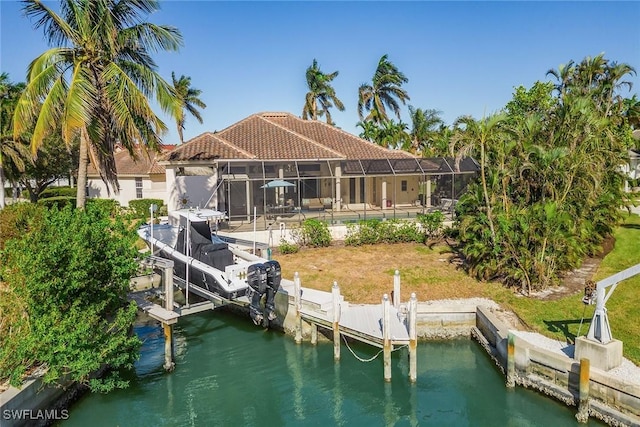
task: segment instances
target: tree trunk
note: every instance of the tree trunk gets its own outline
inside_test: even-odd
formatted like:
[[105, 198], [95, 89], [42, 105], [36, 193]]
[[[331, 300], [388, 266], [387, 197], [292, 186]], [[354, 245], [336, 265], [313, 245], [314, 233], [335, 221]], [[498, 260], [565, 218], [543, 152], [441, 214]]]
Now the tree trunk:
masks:
[[6, 204], [5, 199], [5, 185], [4, 174], [4, 170], [2, 166], [0, 166], [0, 209], [4, 208]]
[[77, 189], [76, 197], [77, 201], [76, 207], [79, 209], [84, 209], [86, 204], [87, 171], [88, 165], [89, 163], [88, 140], [85, 129], [81, 134], [80, 144]]
[[485, 173], [485, 150], [484, 143], [485, 142], [481, 141], [481, 179], [485, 201], [487, 209], [487, 216], [491, 234], [492, 243], [495, 247], [496, 241], [495, 231], [492, 216], [492, 212], [490, 200], [487, 185]]

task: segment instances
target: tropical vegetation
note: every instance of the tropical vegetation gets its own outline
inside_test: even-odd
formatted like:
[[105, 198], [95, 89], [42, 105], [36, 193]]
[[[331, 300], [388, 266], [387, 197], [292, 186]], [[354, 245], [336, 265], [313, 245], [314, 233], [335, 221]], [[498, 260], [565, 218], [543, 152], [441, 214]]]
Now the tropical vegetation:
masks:
[[181, 144], [184, 143], [184, 137], [183, 133], [185, 129], [186, 113], [188, 113], [195, 118], [198, 122], [202, 124], [203, 120], [199, 111], [198, 108], [206, 108], [206, 104], [199, 98], [202, 92], [202, 91], [191, 86], [191, 78], [187, 76], [182, 75], [177, 79], [173, 71], [171, 75], [172, 81], [173, 89], [180, 105], [180, 108], [176, 117], [176, 122], [179, 139]]
[[[408, 78], [399, 70], [397, 66], [390, 61], [386, 53], [380, 58], [374, 74], [371, 83], [363, 83], [358, 90], [358, 104], [357, 109], [360, 120], [369, 121], [379, 124], [389, 119], [387, 108], [390, 109], [400, 120], [400, 103], [404, 104], [410, 98], [406, 90], [402, 88], [402, 85], [408, 82]], [[365, 111], [369, 114], [365, 117], [364, 115]]]
[[325, 115], [327, 124], [334, 124], [331, 116], [330, 109], [334, 107], [343, 112], [345, 108], [342, 102], [337, 96], [331, 83], [339, 74], [338, 70], [331, 73], [323, 73], [320, 69], [316, 59], [313, 59], [312, 65], [307, 68], [306, 73], [306, 80], [308, 91], [305, 97], [305, 102], [302, 113], [302, 118], [306, 120], [317, 120]]
[[[28, 164], [29, 154], [20, 141], [14, 138], [13, 131], [13, 116], [18, 99], [24, 87], [24, 83], [14, 83], [10, 81], [7, 73], [0, 73], [0, 210], [5, 206], [5, 183], [7, 175], [8, 165], [12, 164], [15, 170], [19, 172], [24, 172], [25, 160]], [[15, 183], [15, 179], [9, 180]]]
[[627, 151], [632, 145], [629, 123], [625, 118], [625, 102], [618, 89], [631, 84], [622, 79], [635, 72], [629, 65], [612, 62], [600, 55], [577, 63], [572, 62], [548, 73], [558, 80], [554, 86], [538, 82], [530, 91], [519, 88], [503, 112], [478, 120], [466, 116], [458, 120], [451, 141], [451, 150], [459, 155], [472, 155], [480, 164], [480, 178], [459, 201], [457, 209], [457, 224], [462, 253], [472, 276], [483, 279], [499, 278], [526, 293], [558, 283], [563, 272], [578, 267], [586, 256], [594, 255], [622, 218], [621, 207], [625, 202], [623, 165], [628, 162]]
[[27, 0], [23, 13], [35, 22], [35, 29], [44, 29], [45, 37], [53, 47], [40, 55], [29, 65], [27, 85], [15, 110], [13, 128], [14, 140], [30, 132], [31, 150], [35, 154], [48, 136], [61, 126], [62, 139], [68, 147], [78, 141], [79, 150], [77, 206], [84, 209], [86, 199], [85, 192], [89, 159], [114, 192], [119, 191], [114, 156], [115, 144], [120, 144], [133, 155], [136, 144], [151, 150], [158, 150], [167, 125], [152, 111], [149, 97], [153, 97], [164, 111], [178, 118], [182, 107], [172, 87], [158, 73], [151, 53], [159, 50], [176, 51], [183, 41], [177, 28], [149, 23], [145, 19], [147, 15], [159, 9], [159, 2], [152, 0], [61, 0], [59, 14], [40, 1]]
[[[105, 391], [128, 386], [122, 374], [122, 369], [130, 369], [137, 358], [140, 342], [131, 329], [137, 310], [136, 304], [126, 299], [130, 278], [137, 269], [135, 243], [137, 235], [118, 217], [114, 217], [102, 204], [89, 203], [84, 211], [68, 206], [63, 210], [43, 208], [37, 205], [20, 203], [0, 210], [0, 229], [11, 232], [0, 236], [0, 336], [0, 383], [9, 378], [12, 385], [19, 385], [27, 373], [36, 368], [44, 368], [44, 383], [53, 383], [72, 380], [87, 385], [93, 390]], [[101, 376], [94, 375], [106, 368], [107, 372]]]

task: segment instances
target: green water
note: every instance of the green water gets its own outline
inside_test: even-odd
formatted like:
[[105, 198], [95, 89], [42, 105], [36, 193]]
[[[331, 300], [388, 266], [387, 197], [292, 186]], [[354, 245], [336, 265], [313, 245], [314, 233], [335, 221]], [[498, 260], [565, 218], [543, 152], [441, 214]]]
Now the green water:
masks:
[[[502, 376], [478, 344], [470, 340], [461, 340], [421, 343], [418, 347], [418, 376], [416, 385], [408, 382], [408, 356], [405, 348], [393, 353], [392, 383], [383, 382], [382, 356], [369, 363], [359, 362], [343, 344], [341, 361], [334, 363], [332, 343], [296, 345], [292, 338], [277, 332], [258, 330], [249, 320], [221, 312], [209, 312], [181, 319], [175, 327], [176, 349], [176, 370], [169, 374], [163, 372], [163, 339], [161, 327], [154, 325], [140, 325], [135, 330], [145, 343], [130, 388], [105, 395], [93, 394], [85, 396], [70, 409], [70, 417], [62, 426], [393, 426], [577, 426], [574, 410], [524, 388], [506, 390]], [[356, 344], [352, 349], [362, 358], [371, 358], [378, 349]], [[590, 425], [601, 425], [591, 420]]]

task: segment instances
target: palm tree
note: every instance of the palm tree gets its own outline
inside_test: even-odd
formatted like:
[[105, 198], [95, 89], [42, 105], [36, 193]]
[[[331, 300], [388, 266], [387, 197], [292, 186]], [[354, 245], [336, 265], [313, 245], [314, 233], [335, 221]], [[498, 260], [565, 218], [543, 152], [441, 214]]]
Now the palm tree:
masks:
[[337, 97], [334, 89], [331, 85], [332, 80], [337, 77], [339, 73], [338, 71], [328, 74], [323, 73], [320, 69], [315, 58], [311, 66], [306, 69], [306, 80], [309, 91], [305, 97], [305, 104], [303, 108], [302, 117], [304, 119], [318, 120], [319, 117], [326, 115], [326, 123], [333, 124], [329, 110], [334, 105], [340, 111], [344, 111], [345, 108], [341, 100]]
[[198, 120], [201, 125], [203, 121], [199, 111], [195, 108], [206, 108], [206, 105], [199, 97], [202, 91], [191, 87], [191, 78], [183, 75], [181, 75], [179, 79], [176, 79], [174, 71], [171, 75], [174, 90], [181, 105], [180, 111], [176, 119], [177, 128], [181, 144], [184, 143], [183, 132], [185, 128], [185, 111], [189, 113]]
[[424, 154], [433, 154], [433, 146], [439, 131], [438, 127], [444, 124], [442, 120], [439, 116], [441, 112], [434, 109], [428, 109], [424, 110], [420, 108], [416, 109], [410, 105], [409, 110], [412, 126], [410, 131], [412, 150]]
[[[388, 60], [388, 55], [384, 54], [380, 59], [371, 84], [366, 83], [361, 85], [359, 89], [358, 112], [360, 120], [372, 120], [377, 123], [381, 123], [389, 118], [385, 109], [385, 105], [393, 111], [399, 120], [400, 114], [399, 101], [403, 104], [410, 99], [406, 91], [401, 87], [403, 83], [407, 83], [408, 79], [395, 65]], [[368, 116], [364, 119], [364, 110], [369, 112]]]
[[22, 143], [14, 138], [12, 126], [13, 126], [13, 115], [17, 101], [25, 86], [24, 83], [13, 83], [9, 81], [9, 77], [7, 73], [1, 73], [0, 76], [0, 180], [0, 209], [5, 208], [5, 166], [9, 161], [20, 171], [24, 170], [24, 160], [28, 158], [29, 154]]
[[454, 126], [456, 130], [451, 140], [451, 153], [456, 155], [456, 168], [458, 168], [461, 158], [479, 152], [480, 176], [488, 224], [490, 229], [492, 245], [496, 245], [496, 235], [492, 210], [492, 204], [487, 179], [487, 150], [495, 150], [502, 138], [502, 126], [506, 120], [506, 115], [502, 114], [496, 114], [478, 121], [469, 116], [464, 116], [456, 120]]
[[175, 27], [157, 25], [144, 21], [147, 15], [160, 9], [157, 0], [62, 0], [59, 15], [38, 0], [27, 0], [24, 9], [25, 15], [34, 21], [36, 29], [42, 28], [52, 48], [44, 52], [29, 65], [27, 86], [16, 109], [14, 117], [14, 134], [16, 138], [36, 122], [31, 139], [31, 150], [35, 153], [42, 144], [46, 136], [55, 131], [57, 122], [61, 124], [63, 141], [69, 146], [77, 137], [81, 141], [78, 174], [77, 207], [84, 208], [86, 199], [87, 167], [90, 158], [104, 181], [117, 193], [118, 185], [114, 156], [115, 144], [120, 144], [133, 154], [137, 144], [145, 149], [158, 150], [161, 144], [161, 136], [167, 129], [162, 120], [153, 112], [148, 97], [153, 96], [164, 111], [176, 117], [181, 107], [170, 85], [159, 76], [150, 52], [158, 50], [176, 51], [183, 41], [179, 32]]

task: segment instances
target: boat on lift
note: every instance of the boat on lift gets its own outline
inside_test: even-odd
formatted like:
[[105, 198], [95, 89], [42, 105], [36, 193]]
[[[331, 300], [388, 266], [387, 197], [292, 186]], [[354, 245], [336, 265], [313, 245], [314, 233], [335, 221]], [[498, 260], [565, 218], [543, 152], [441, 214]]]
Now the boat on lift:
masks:
[[[212, 295], [218, 300], [231, 301], [242, 299], [249, 301], [251, 318], [256, 325], [262, 324], [265, 316], [270, 320], [276, 319], [275, 302], [275, 294], [280, 286], [281, 276], [280, 266], [277, 261], [267, 260], [230, 246], [223, 238], [217, 235], [218, 223], [226, 218], [223, 212], [210, 209], [183, 209], [172, 212], [177, 224], [145, 224], [138, 229], [138, 235], [150, 246], [152, 254], [174, 261], [174, 275], [184, 281], [187, 296], [190, 288], [196, 292], [202, 289], [207, 291], [199, 294]], [[260, 301], [266, 296], [263, 310]]]

